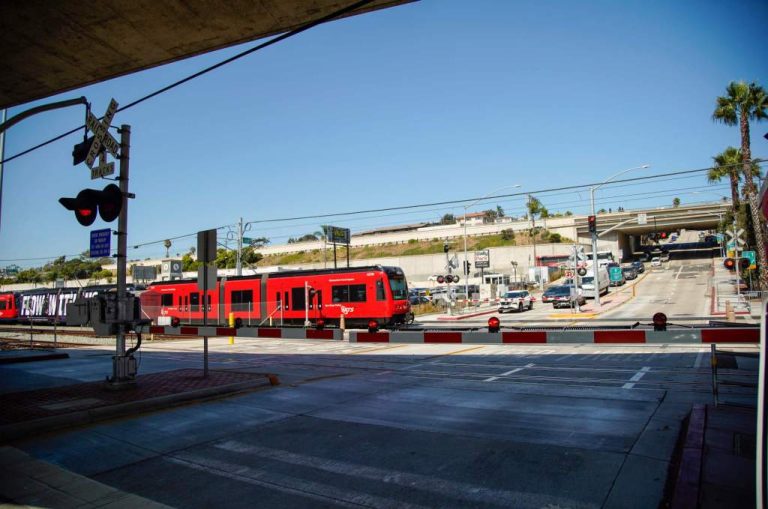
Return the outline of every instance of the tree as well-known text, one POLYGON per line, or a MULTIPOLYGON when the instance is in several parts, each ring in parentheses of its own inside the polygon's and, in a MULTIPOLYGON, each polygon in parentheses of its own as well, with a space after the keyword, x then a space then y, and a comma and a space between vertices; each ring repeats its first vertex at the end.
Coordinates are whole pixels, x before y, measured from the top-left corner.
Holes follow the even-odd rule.
POLYGON ((768 118, 768 96, 763 88, 754 82, 749 84, 741 81, 730 83, 726 88, 726 95, 718 97, 712 117, 715 122, 721 122, 729 126, 739 126, 741 139, 742 170, 744 177, 744 198, 748 202, 760 265, 760 287, 764 289, 768 288, 768 261, 765 248, 763 230, 757 200, 757 191, 753 177, 750 141, 750 131, 749 120, 758 121, 768 118))
POLYGON ((722 152, 713 157, 714 167, 710 168, 707 174, 707 181, 710 183, 715 183, 726 177, 729 179, 730 183, 732 203, 732 209, 735 215, 740 207, 739 194, 738 190, 740 179, 740 175, 739 166, 742 160, 741 150, 737 148, 729 146, 722 152))
POLYGON ((505 217, 505 213, 502 207, 498 205, 497 205, 496 209, 497 215, 498 218, 502 218, 505 217))
POLYGON ((675 208, 679 207, 681 202, 680 198, 676 197, 673 200, 673 207, 675 208))
POLYGON ((498 216, 498 214, 497 210, 493 209, 489 209, 484 211, 483 210, 484 216, 484 222, 493 223, 498 216))
POLYGON ((163 244, 166 249, 166 258, 168 258, 170 257, 169 252, 170 248, 172 245, 172 244, 171 240, 167 239, 166 239, 163 244))
POLYGON ((453 214, 447 213, 443 215, 440 221, 440 224, 445 225, 455 224, 456 220, 453 214))

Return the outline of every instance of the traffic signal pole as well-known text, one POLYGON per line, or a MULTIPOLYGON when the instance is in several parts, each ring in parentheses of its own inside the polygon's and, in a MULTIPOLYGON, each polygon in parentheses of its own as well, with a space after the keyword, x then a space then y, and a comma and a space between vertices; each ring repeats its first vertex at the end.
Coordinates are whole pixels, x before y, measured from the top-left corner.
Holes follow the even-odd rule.
POLYGON ((113 358, 113 375, 108 384, 114 388, 121 388, 132 385, 136 381, 134 377, 129 375, 129 357, 126 357, 125 341, 126 325, 129 318, 127 315, 126 282, 128 205, 129 193, 129 171, 131 126, 123 124, 119 130, 121 137, 120 142, 119 185, 122 196, 122 207, 118 218, 117 245, 117 285, 118 307, 118 320, 116 338, 116 352, 113 358))
MULTIPOLYGON (((597 253, 597 233, 596 228, 591 233, 592 251, 593 265, 592 263, 593 275, 594 297, 595 307, 601 307, 600 298, 599 275, 597 253)), ((594 196, 595 190, 594 186, 590 188, 591 202, 591 215, 596 218, 595 207, 595 200, 594 196)))

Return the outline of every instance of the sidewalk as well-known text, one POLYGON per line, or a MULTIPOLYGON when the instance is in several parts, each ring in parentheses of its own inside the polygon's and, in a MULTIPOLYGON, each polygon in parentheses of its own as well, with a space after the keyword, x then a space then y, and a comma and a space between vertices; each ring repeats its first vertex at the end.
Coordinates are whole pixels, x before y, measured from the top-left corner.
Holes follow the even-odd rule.
MULTIPOLYGON (((69 379, 62 379, 57 386, 39 389, 0 394, 0 444, 31 435, 64 427, 87 424, 101 420, 151 411, 192 401, 224 396, 280 383, 276 376, 262 373, 210 370, 208 378, 203 378, 202 369, 180 369, 169 371, 137 375, 135 387, 119 390, 110 389, 104 381, 80 383, 74 383, 69 379)), ((0 364, 15 362, 48 361, 62 357, 51 354, 50 350, 0 351, 0 364)))
POLYGON ((756 409, 725 405, 697 405, 692 410, 680 453, 680 462, 675 481, 675 487, 671 505, 671 509, 686 509, 690 508, 715 509, 726 507, 730 509, 751 508, 755 507, 756 488, 755 483, 755 467, 756 409))

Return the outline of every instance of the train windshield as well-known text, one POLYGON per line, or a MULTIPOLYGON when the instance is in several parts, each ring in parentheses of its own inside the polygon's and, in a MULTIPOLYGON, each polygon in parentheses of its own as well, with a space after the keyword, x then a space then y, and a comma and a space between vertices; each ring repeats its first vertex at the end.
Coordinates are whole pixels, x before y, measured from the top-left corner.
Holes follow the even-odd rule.
POLYGON ((394 300, 403 300, 407 299, 408 293, 407 285, 405 278, 401 277, 396 277, 390 276, 389 278, 392 295, 394 300))

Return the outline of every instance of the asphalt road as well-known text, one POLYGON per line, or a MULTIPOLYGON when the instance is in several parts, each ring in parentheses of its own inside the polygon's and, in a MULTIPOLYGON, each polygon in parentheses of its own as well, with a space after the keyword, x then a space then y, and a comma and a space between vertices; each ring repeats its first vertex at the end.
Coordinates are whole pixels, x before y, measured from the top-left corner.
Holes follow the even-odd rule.
MULTIPOLYGON (((637 508, 657 507, 662 498, 669 463, 681 423, 693 403, 711 402, 708 346, 686 345, 383 345, 335 342, 238 339, 233 346, 224 338, 211 339, 211 368, 278 373, 283 385, 247 394, 51 434, 12 444, 35 456, 128 492, 176 507, 501 507, 637 508)), ((110 351, 95 347, 70 351, 70 360, 0 367, 0 385, 6 391, 34 379, 39 387, 67 380, 100 380, 110 370, 110 351)), ((146 344, 142 349, 140 373, 201 366, 201 341, 146 344)), ((721 377, 754 382, 757 368, 748 360, 737 369, 721 368, 721 377)), ((721 399, 744 403, 754 399, 753 390, 735 385, 721 388, 721 399)))

